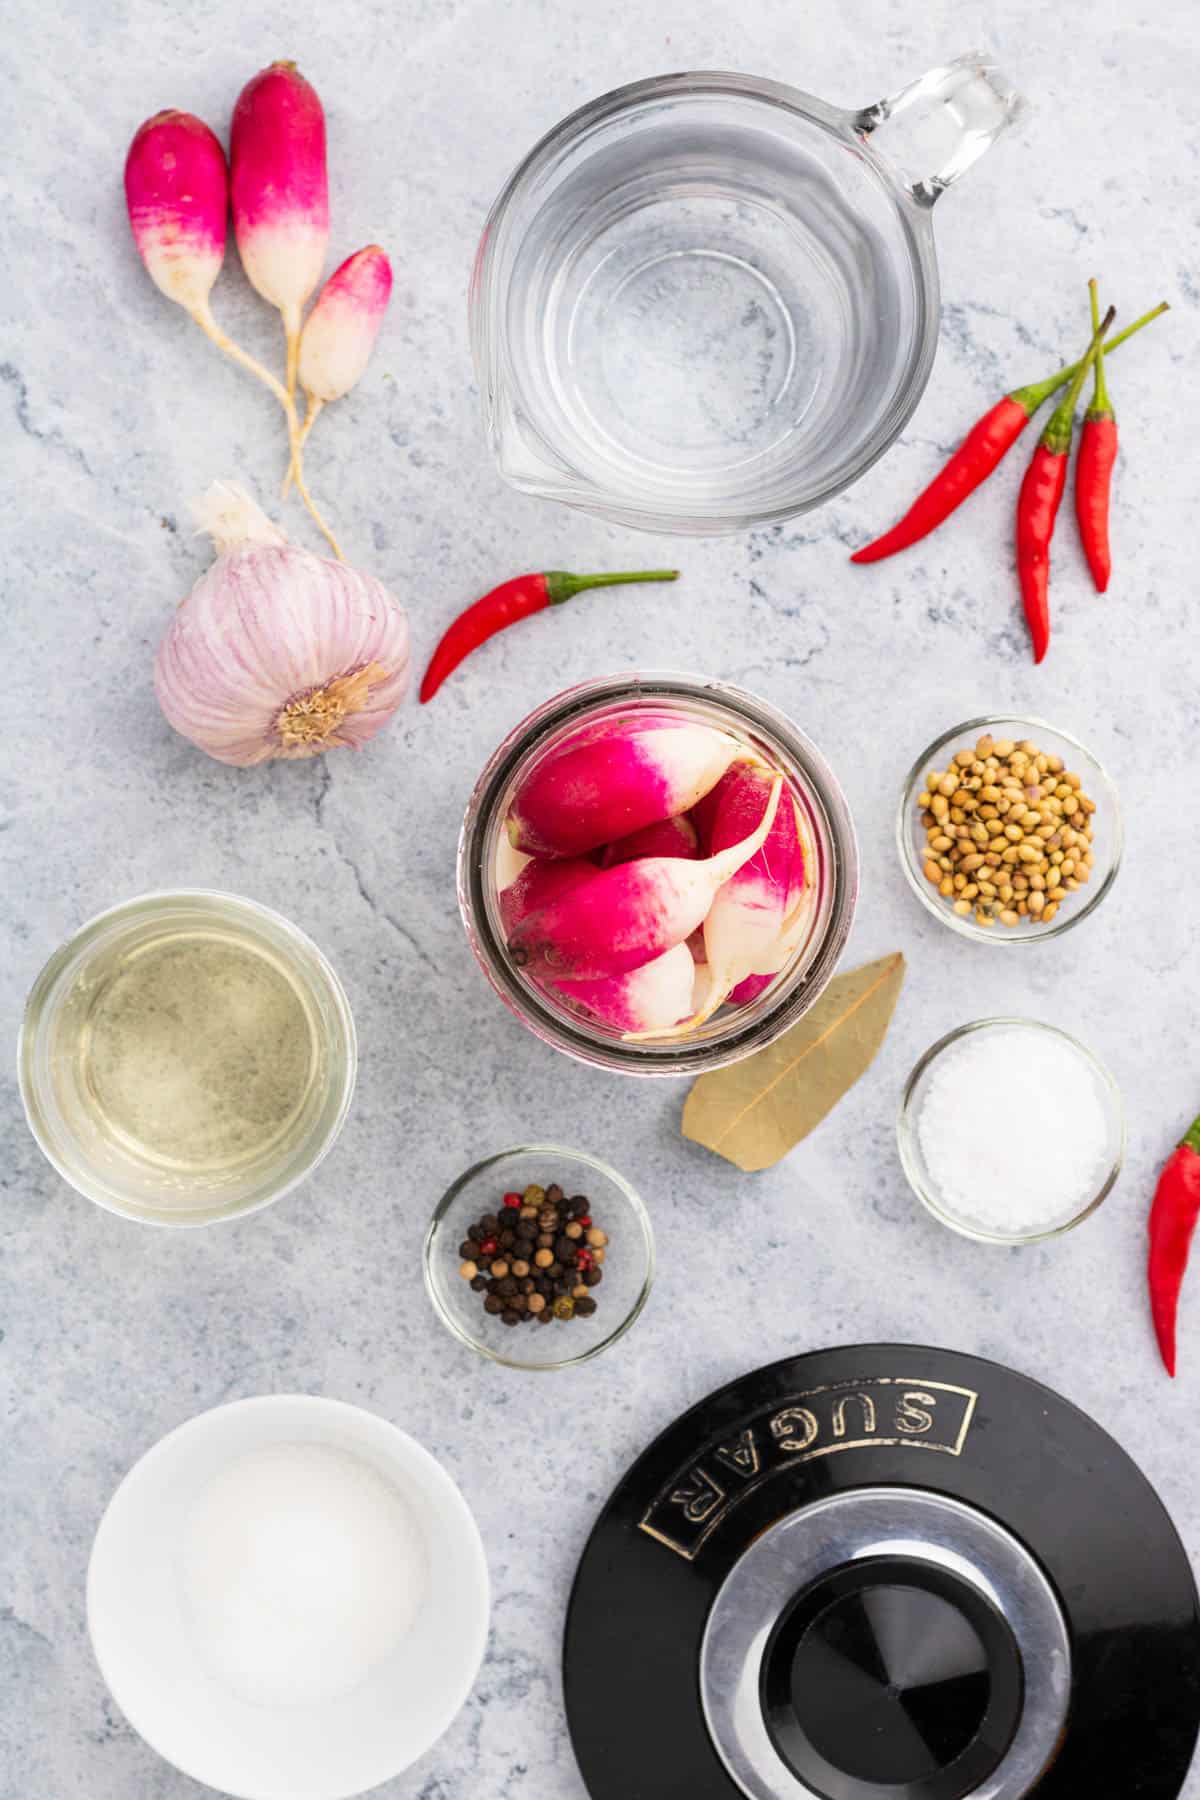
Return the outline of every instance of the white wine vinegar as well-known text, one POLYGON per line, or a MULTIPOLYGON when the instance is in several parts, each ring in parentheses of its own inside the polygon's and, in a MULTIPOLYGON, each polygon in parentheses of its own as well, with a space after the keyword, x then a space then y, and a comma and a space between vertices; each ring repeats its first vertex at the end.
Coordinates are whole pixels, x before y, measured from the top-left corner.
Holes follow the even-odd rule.
POLYGON ((259 943, 223 929, 183 929, 114 952, 108 965, 89 970, 91 994, 78 1037, 78 1086, 90 1096, 98 1128, 134 1156, 165 1168, 216 1171, 261 1156, 288 1133, 310 1091, 317 1065, 317 1038, 307 999, 284 967, 259 943))

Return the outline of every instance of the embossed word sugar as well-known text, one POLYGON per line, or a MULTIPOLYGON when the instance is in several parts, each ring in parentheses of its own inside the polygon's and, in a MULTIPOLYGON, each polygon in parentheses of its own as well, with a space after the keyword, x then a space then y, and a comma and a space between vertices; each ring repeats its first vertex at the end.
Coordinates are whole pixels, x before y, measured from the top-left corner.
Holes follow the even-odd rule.
POLYGON ((970 1430, 977 1398, 973 1390, 923 1378, 873 1377, 858 1381, 842 1382, 799 1393, 760 1411, 732 1437, 712 1442, 673 1476, 643 1515, 639 1529, 690 1561, 717 1526, 747 1493, 799 1462, 877 1446, 904 1446, 959 1456, 970 1430))

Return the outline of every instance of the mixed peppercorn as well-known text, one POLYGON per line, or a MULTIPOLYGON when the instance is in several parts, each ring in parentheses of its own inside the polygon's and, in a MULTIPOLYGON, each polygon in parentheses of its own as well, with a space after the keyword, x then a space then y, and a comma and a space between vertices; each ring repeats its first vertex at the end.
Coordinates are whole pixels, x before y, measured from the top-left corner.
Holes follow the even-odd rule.
POLYGON ((608 1237, 594 1222, 586 1196, 566 1197, 558 1183, 543 1187, 533 1183, 520 1192, 505 1192, 499 1212, 486 1214, 469 1227, 459 1250, 463 1259, 459 1273, 481 1297, 484 1309, 509 1327, 535 1320, 542 1324, 591 1316, 598 1305, 594 1292, 602 1280, 608 1237))

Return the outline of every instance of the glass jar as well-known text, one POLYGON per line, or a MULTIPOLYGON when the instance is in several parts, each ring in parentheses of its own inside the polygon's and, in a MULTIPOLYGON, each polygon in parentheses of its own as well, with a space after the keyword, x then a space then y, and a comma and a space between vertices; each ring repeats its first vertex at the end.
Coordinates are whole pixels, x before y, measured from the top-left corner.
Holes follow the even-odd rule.
POLYGON ((314 1170, 337 1138, 350 1106, 356 1076, 356 1041, 352 1015, 339 979, 316 945, 284 917, 251 901, 219 892, 189 890, 141 896, 97 916, 56 952, 39 973, 27 1001, 19 1050, 20 1085, 29 1125, 45 1156, 72 1187, 106 1209, 145 1223, 190 1227, 246 1214, 282 1196, 314 1170), (213 1028, 208 1064, 182 1054, 172 983, 191 983, 186 1016, 213 1028))
POLYGON ((543 1041, 587 1064, 637 1075, 693 1075, 743 1059, 778 1038, 812 1006, 834 972, 850 930, 858 893, 858 851, 849 810, 836 778, 816 747, 790 720, 765 701, 727 683, 690 675, 652 672, 619 674, 582 683, 544 703, 509 733, 483 769, 467 807, 458 851, 458 894, 467 935, 484 974, 509 1009, 543 1041), (529 979, 508 956, 499 908, 498 853, 507 849, 504 822, 514 791, 535 763, 587 724, 636 712, 661 715, 665 711, 735 736, 785 775, 797 802, 809 889, 806 927, 788 962, 764 992, 747 1004, 726 1008, 686 1038, 632 1041, 607 1026, 584 1018, 529 979))

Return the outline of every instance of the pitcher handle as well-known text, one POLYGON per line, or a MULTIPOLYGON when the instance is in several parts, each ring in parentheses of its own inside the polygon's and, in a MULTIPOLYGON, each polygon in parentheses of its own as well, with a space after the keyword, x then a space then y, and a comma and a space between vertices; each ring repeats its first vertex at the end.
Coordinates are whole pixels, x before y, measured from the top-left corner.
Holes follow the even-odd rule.
POLYGON ((971 52, 927 73, 893 95, 856 114, 853 128, 863 136, 873 136, 883 153, 899 170, 915 201, 928 207, 991 146, 998 136, 1028 110, 1028 104, 994 63, 983 53, 971 52), (931 174, 913 175, 914 167, 936 165, 931 174))

